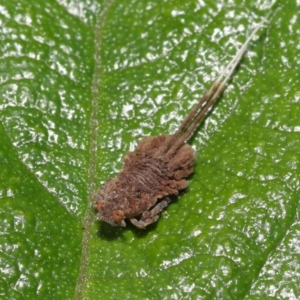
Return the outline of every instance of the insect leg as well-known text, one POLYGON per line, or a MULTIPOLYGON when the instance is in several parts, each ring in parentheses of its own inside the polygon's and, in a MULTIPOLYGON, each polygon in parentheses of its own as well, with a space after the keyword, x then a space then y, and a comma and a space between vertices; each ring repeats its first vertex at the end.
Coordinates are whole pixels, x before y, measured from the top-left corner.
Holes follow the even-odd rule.
POLYGON ((167 197, 156 205, 155 207, 148 211, 145 211, 142 215, 141 219, 139 220, 138 220, 135 218, 130 219, 131 223, 135 225, 137 227, 143 229, 147 226, 151 224, 156 222, 159 218, 159 214, 171 201, 171 199, 167 197))
POLYGON ((159 215, 157 215, 149 219, 145 220, 142 219, 138 220, 135 218, 129 219, 132 224, 141 229, 145 229, 146 226, 155 222, 159 219, 159 215))
POLYGON ((146 220, 155 216, 159 214, 171 201, 172 200, 168 197, 166 198, 160 202, 150 210, 149 211, 145 211, 142 215, 142 219, 146 220))

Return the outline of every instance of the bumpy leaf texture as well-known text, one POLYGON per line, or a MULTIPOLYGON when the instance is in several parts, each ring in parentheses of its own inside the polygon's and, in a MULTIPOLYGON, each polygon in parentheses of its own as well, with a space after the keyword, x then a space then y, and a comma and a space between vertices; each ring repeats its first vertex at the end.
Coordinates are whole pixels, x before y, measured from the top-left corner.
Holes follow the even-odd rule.
POLYGON ((70 0, 30 1, 2 0, 0 4, 0 280, 0 298, 5 299, 292 299, 300 299, 300 247, 299 190, 300 120, 299 65, 300 1, 230 1, 132 0, 116 1, 70 0), (187 192, 165 210, 159 222, 142 231, 129 226, 125 229, 113 227, 95 220, 90 196, 105 179, 114 176, 122 166, 122 158, 144 136, 173 132, 257 24, 271 10, 272 14, 268 23, 253 42, 229 86, 190 142, 197 153, 197 164, 187 192))

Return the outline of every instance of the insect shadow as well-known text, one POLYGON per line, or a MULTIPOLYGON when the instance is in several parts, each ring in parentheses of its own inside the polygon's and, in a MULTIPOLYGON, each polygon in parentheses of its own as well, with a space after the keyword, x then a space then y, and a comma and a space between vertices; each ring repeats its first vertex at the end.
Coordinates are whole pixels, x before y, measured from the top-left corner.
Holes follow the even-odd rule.
POLYGON ((132 231, 136 238, 142 238, 148 235, 149 233, 150 232, 155 230, 157 226, 157 223, 154 223, 148 226, 148 230, 144 230, 137 228, 133 225, 129 223, 127 229, 123 228, 125 227, 118 227, 116 228, 104 222, 99 222, 100 225, 97 234, 98 238, 109 241, 121 239, 125 238, 124 237, 124 233, 129 230, 130 231, 132 231))

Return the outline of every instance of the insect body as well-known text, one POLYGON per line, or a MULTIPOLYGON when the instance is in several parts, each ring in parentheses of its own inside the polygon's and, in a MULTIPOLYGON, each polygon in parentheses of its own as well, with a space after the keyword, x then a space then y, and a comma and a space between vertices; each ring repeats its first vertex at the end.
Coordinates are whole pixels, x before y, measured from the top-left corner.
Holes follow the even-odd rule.
POLYGON ((114 226, 126 226, 125 219, 129 219, 137 228, 144 228, 148 225, 157 221, 159 217, 159 213, 169 204, 170 200, 169 196, 176 195, 188 185, 187 177, 193 172, 193 167, 195 159, 195 155, 193 149, 186 143, 193 133, 196 127, 224 89, 226 84, 243 56, 249 43, 262 24, 262 21, 255 29, 246 41, 233 59, 224 70, 216 81, 186 118, 176 132, 171 136, 161 135, 154 137, 148 137, 142 140, 134 151, 127 154, 124 159, 124 167, 115 178, 107 180, 106 182, 93 197, 96 202, 96 208, 98 211, 98 218, 114 226))
POLYGON ((171 195, 175 195, 181 190, 187 187, 188 182, 185 178, 192 173, 194 161, 194 153, 191 147, 187 144, 181 143, 175 151, 174 144, 172 144, 173 136, 169 137, 164 135, 146 138, 141 141, 134 152, 129 152, 124 159, 124 167, 117 177, 107 181, 105 185, 94 195, 94 199, 97 201, 98 217, 103 220, 113 225, 127 226, 123 218, 128 218, 137 227, 142 228, 154 222, 158 219, 158 214, 170 201, 167 196, 171 195), (139 221, 136 217, 140 217, 139 221))

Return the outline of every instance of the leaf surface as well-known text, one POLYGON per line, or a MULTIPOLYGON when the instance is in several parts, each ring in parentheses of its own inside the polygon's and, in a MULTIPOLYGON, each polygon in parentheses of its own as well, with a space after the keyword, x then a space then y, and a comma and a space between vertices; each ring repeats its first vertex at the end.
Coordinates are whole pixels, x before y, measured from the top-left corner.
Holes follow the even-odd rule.
POLYGON ((299 73, 299 3, 279 4, 265 1, 254 4, 250 1, 237 1, 234 5, 229 1, 121 1, 53 1, 41 2, 5 0, 0 5, 0 162, 0 296, 6 299, 294 299, 300 298, 299 223, 299 73), (269 10, 270 5, 273 12, 270 21, 251 44, 247 54, 223 95, 190 141, 197 153, 197 163, 187 192, 181 196, 162 213, 159 222, 142 231, 129 226, 125 229, 113 227, 95 220, 95 213, 91 208, 90 196, 107 178, 115 176, 122 165, 122 158, 144 136, 172 133, 239 48, 254 27, 269 10))

